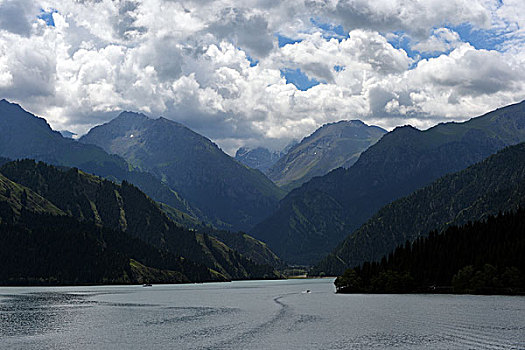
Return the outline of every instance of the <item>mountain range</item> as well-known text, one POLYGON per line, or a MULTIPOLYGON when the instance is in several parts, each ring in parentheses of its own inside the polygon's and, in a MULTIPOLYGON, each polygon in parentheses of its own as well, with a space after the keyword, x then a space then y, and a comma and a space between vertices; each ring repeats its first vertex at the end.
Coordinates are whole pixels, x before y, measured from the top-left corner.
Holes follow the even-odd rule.
POLYGON ((283 154, 280 152, 270 151, 269 149, 262 147, 253 148, 253 149, 246 147, 242 147, 237 150, 235 155, 235 159, 241 163, 251 168, 259 170, 266 174, 271 167, 280 159, 283 154))
POLYGON ((59 132, 53 131, 46 121, 24 110, 19 105, 0 99, 0 156, 10 159, 30 158, 59 166, 76 167, 88 173, 94 174, 118 182, 125 180, 136 185, 154 199, 191 216, 198 216, 198 210, 192 207, 175 191, 150 174, 132 169, 124 159, 115 155, 110 155, 99 147, 80 143, 72 139, 63 137, 59 132))
POLYGON ((267 172, 269 178, 284 189, 290 190, 299 186, 316 176, 321 176, 339 167, 348 168, 356 162, 362 152, 375 143, 387 132, 383 129, 375 126, 369 126, 358 120, 352 120, 326 124, 294 146, 273 165, 267 172))
POLYGON ((280 202, 279 207, 273 214, 250 231, 252 235, 268 244, 271 249, 287 262, 298 264, 312 264, 326 256, 342 240, 360 226, 384 205, 430 183, 443 175, 461 170, 510 145, 525 141, 525 102, 520 102, 494 111, 462 123, 443 123, 422 132, 410 126, 399 127, 386 134, 375 144, 362 153, 357 162, 348 169, 339 168, 322 177, 314 178, 291 192, 280 202))
MULTIPOLYGON (((78 168, 85 172, 97 175, 116 182, 126 181, 135 185, 159 203, 160 208, 169 215, 172 220, 188 228, 203 228, 209 225, 200 209, 193 206, 178 192, 152 174, 130 166, 125 159, 117 155, 110 155, 98 146, 81 143, 75 140, 63 137, 60 133, 53 131, 44 119, 35 116, 24 110, 19 105, 0 99, 0 156, 6 157, 0 163, 15 159, 29 158, 47 162, 53 165, 78 168)), ((232 233, 235 237, 235 242, 244 255, 258 259, 263 256, 270 259, 262 263, 280 264, 264 244, 254 244, 253 238, 239 239, 248 236, 244 234, 240 235, 232 233)), ((229 162, 246 169, 221 152, 216 152, 218 159, 214 163, 220 163, 224 157, 229 162)), ((267 179, 265 184, 270 183, 270 189, 279 190, 267 179)), ((193 135, 198 139, 205 139, 197 135, 193 135)), ((260 176, 256 176, 254 180, 258 181, 260 176)), ((226 241, 226 235, 221 233, 224 238, 226 241)), ((207 233, 211 230, 206 227, 207 233)), ((223 225, 228 227, 232 225, 223 225)))
MULTIPOLYGON (((148 248, 130 252, 122 252, 123 243, 113 245, 113 249, 126 255, 147 266, 148 260, 142 256, 142 251, 158 250, 160 255, 178 261, 183 257, 189 263, 200 268, 201 274, 186 276, 183 271, 177 271, 188 280, 199 280, 199 276, 205 280, 243 279, 257 277, 276 277, 271 267, 259 265, 244 257, 214 237, 178 226, 149 198, 137 188, 125 181, 120 185, 83 172, 75 168, 61 170, 41 162, 37 163, 31 160, 21 160, 4 164, 0 170, 10 185, 9 195, 3 195, 11 213, 18 213, 21 218, 27 217, 27 212, 39 214, 45 209, 45 213, 56 215, 47 219, 62 227, 61 219, 63 215, 70 223, 72 218, 81 223, 88 223, 127 235, 148 248)), ((20 223, 15 214, 2 217, 2 221, 20 223)), ((34 233, 39 235, 39 228, 31 227, 34 233)), ((173 269, 179 266, 166 265, 173 269)), ((77 249, 74 243, 71 249, 77 249)))
POLYGON ((525 108, 525 102, 507 106, 462 123, 443 123, 422 132, 410 126, 399 127, 390 132, 353 120, 325 125, 282 154, 274 154, 264 149, 240 149, 235 160, 209 140, 178 123, 162 118, 152 119, 140 113, 124 112, 110 122, 95 127, 77 141, 52 130, 46 121, 23 110, 19 105, 0 100, 0 224, 4 270, 0 277, 5 283, 135 283, 144 281, 181 282, 280 277, 274 268, 285 268, 285 263, 296 265, 315 265, 310 274, 338 275, 348 268, 380 259, 401 244, 419 239, 432 231, 442 232, 452 225, 460 225, 504 211, 513 211, 524 205, 525 108), (47 267, 31 270, 37 258, 47 267), (62 256, 72 263, 60 271, 62 256), (265 171, 279 186, 272 182, 261 170, 265 171))
POLYGON ((457 173, 449 174, 414 192, 383 207, 361 227, 349 236, 326 258, 313 268, 312 274, 340 274, 347 268, 357 266, 367 261, 376 261, 407 241, 412 242, 433 230, 441 232, 451 225, 461 226, 473 221, 479 221, 502 212, 512 212, 525 207, 525 142, 517 145, 508 147, 483 161, 457 173))
POLYGON ((142 114, 124 112, 108 123, 93 128, 87 134, 80 138, 80 143, 97 145, 111 154, 116 154, 127 160, 132 166, 152 174, 177 191, 194 207, 200 210, 203 220, 211 223, 217 227, 233 230, 247 230, 272 212, 283 195, 281 190, 259 171, 247 167, 239 163, 226 154, 216 145, 208 139, 177 123, 164 118, 151 119, 142 114))

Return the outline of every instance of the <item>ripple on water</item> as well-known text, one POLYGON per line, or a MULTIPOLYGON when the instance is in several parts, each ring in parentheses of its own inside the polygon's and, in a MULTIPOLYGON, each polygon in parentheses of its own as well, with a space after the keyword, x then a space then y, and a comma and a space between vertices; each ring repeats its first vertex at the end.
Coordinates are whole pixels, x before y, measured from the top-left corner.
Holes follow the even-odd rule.
POLYGON ((296 281, 256 282, 194 286, 164 286, 157 291, 123 286, 55 288, 0 288, 0 348, 32 349, 53 348, 78 349, 103 349, 114 348, 141 349, 146 347, 158 349, 358 349, 525 349, 525 298, 463 296, 443 295, 439 296, 417 295, 334 295, 332 281, 296 281), (300 293, 308 289, 312 290, 311 294, 300 293))
POLYGON ((149 325, 157 325, 173 323, 179 323, 196 322, 203 318, 215 316, 219 316, 234 313, 240 309, 234 308, 224 308, 202 307, 167 307, 162 309, 168 311, 160 314, 170 317, 160 317, 160 319, 154 320, 149 320, 144 322, 144 324, 149 325), (173 317, 173 312, 175 314, 173 317))
POLYGON ((0 305, 0 336, 11 337, 36 335, 52 332, 57 332, 67 328, 74 322, 79 309, 86 308, 92 306, 97 303, 86 299, 83 294, 71 294, 52 292, 44 293, 33 293, 14 295, 2 295, 3 299, 0 305))

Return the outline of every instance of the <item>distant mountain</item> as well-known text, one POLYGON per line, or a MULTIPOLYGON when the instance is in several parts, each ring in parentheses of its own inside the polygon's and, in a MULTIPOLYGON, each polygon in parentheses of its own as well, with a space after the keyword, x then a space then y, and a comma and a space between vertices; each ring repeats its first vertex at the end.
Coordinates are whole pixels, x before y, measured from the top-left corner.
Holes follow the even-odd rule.
POLYGON ((408 126, 398 128, 387 134, 362 154, 356 163, 348 169, 337 169, 322 177, 315 178, 289 193, 281 202, 277 211, 249 232, 263 241, 285 261, 300 264, 313 264, 327 254, 349 234, 359 227, 379 209, 386 204, 430 183, 443 175, 461 170, 485 158, 506 146, 525 141, 525 102, 499 109, 463 123, 444 123, 424 131, 408 126))
POLYGON ((63 137, 67 138, 71 138, 71 140, 74 136, 78 135, 77 134, 67 130, 60 130, 59 132, 63 137))
POLYGON ((161 209, 149 198, 134 186, 124 181, 121 186, 82 172, 77 169, 61 170, 43 163, 36 163, 30 159, 8 163, 0 168, 0 172, 11 180, 28 188, 51 202, 63 212, 78 220, 92 223, 125 233, 169 254, 183 257, 195 263, 206 266, 214 274, 220 275, 225 279, 238 279, 270 277, 274 276, 272 268, 255 264, 213 237, 185 229, 173 223, 161 209))
POLYGON ((347 168, 354 164, 362 152, 375 143, 387 132, 377 126, 369 126, 358 120, 351 121, 341 121, 324 125, 309 136, 293 147, 272 166, 267 172, 270 179, 283 188, 290 190, 299 186, 316 176, 323 176, 332 170, 340 167, 347 168))
POLYGON ((361 266, 346 270, 343 275, 336 279, 335 283, 338 293, 412 293, 416 292, 486 294, 525 294, 525 260, 523 254, 525 247, 525 209, 518 210, 496 216, 490 216, 482 220, 460 226, 449 227, 442 235, 432 231, 428 237, 420 237, 413 243, 400 245, 390 254, 383 256, 380 262, 366 262, 361 266))
POLYGON ((253 169, 257 169, 264 173, 265 173, 279 160, 281 156, 280 152, 271 151, 266 148, 262 147, 258 147, 253 149, 245 147, 240 147, 237 151, 235 155, 235 159, 245 165, 253 169))
POLYGON ((106 124, 95 127, 79 140, 83 143, 98 145, 109 153, 120 155, 135 167, 153 174, 172 188, 176 189, 194 207, 199 208, 206 220, 218 227, 234 230, 247 230, 272 212, 275 208, 283 192, 260 172, 243 166, 222 151, 211 141, 180 124, 163 118, 151 119, 142 114, 123 112, 115 119, 106 124))
POLYGON ((59 132, 53 131, 44 119, 37 117, 22 109, 19 105, 11 103, 5 100, 0 100, 0 156, 12 159, 30 158, 46 162, 50 164, 61 166, 76 167, 86 172, 117 181, 127 180, 139 187, 151 197, 176 209, 193 217, 200 217, 198 209, 193 208, 175 191, 150 174, 143 172, 132 170, 124 159, 115 155, 110 155, 98 146, 83 144, 71 139, 63 137, 59 132))
POLYGON ((450 225, 463 225, 471 221, 477 221, 500 212, 514 211, 521 207, 525 209, 525 142, 505 149, 483 161, 457 173, 447 175, 408 196, 397 200, 385 206, 356 231, 346 238, 332 253, 313 269, 312 273, 341 274, 345 268, 356 266, 366 261, 374 261, 391 252, 394 248, 407 240, 411 242, 433 230, 440 232, 450 225))

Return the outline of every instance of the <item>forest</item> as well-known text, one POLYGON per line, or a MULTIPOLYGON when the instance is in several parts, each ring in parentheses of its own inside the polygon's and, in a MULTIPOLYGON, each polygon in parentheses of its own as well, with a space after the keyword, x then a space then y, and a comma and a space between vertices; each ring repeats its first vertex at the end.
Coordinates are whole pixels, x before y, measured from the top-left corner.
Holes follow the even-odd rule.
POLYGON ((361 265, 348 269, 336 279, 335 284, 338 293, 419 293, 423 292, 436 293, 501 294, 525 294, 525 282, 524 278, 525 264, 524 254, 525 248, 525 209, 521 208, 516 211, 488 217, 484 220, 468 223, 462 226, 452 226, 439 235, 435 230, 426 237, 421 237, 412 243, 408 242, 399 246, 387 256, 376 262, 366 262, 361 265))

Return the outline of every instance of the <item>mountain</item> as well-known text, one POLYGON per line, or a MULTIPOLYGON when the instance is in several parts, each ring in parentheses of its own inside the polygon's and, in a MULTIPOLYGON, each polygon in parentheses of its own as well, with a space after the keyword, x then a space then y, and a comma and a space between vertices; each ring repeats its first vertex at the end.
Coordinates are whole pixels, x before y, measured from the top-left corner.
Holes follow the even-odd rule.
POLYGON ((167 283, 214 281, 227 280, 223 276, 202 265, 174 256, 168 252, 161 251, 121 231, 113 230, 88 222, 81 222, 69 216, 49 201, 30 189, 14 182, 0 174, 0 262, 2 266, 0 270, 0 285, 49 284, 120 283, 143 283, 144 280, 167 283))
POLYGON ((235 160, 251 168, 259 170, 264 173, 265 173, 280 159, 281 155, 279 152, 273 152, 263 147, 259 147, 252 149, 246 147, 242 147, 237 150, 235 156, 235 160))
POLYGON ((264 243, 243 232, 233 232, 218 230, 212 230, 208 232, 203 230, 209 235, 217 239, 236 251, 258 264, 271 266, 275 268, 283 268, 285 265, 277 255, 270 250, 268 246, 264 243))
POLYGON ((28 210, 37 213, 44 213, 56 215, 64 215, 66 214, 46 199, 27 188, 10 180, 0 173, 0 202, 9 207, 11 215, 2 217, 0 217, 0 222, 5 220, 12 221, 19 217, 23 210, 28 210))
POLYGON ((77 134, 67 130, 60 130, 59 132, 63 137, 68 138, 72 138, 70 139, 75 138, 73 137, 77 135, 77 134))
POLYGON ((105 177, 124 178, 129 168, 128 164, 120 157, 108 155, 105 151, 98 147, 91 145, 83 145, 71 139, 65 138, 58 132, 52 130, 44 119, 37 117, 22 109, 19 105, 11 103, 5 100, 0 100, 0 154, 4 157, 15 159, 31 157, 51 164, 76 167, 83 169, 88 172, 97 174, 105 177))
POLYGON ((341 121, 324 125, 309 136, 293 147, 270 168, 267 173, 270 179, 278 185, 288 190, 298 187, 315 176, 323 176, 332 170, 340 167, 347 168, 354 164, 362 152, 375 143, 387 132, 377 126, 369 126, 358 120, 351 121, 341 121))
POLYGON ((120 155, 137 168, 152 173, 172 188, 176 189, 192 206, 200 209, 207 221, 218 227, 234 230, 247 230, 272 212, 282 196, 282 191, 260 172, 249 168, 239 163, 226 154, 208 139, 194 132, 182 125, 164 118, 151 119, 142 114, 124 112, 108 123, 95 127, 79 140, 83 143, 98 145, 109 153, 120 155))
POLYGON ((274 277, 273 269, 267 266, 261 266, 244 257, 213 237, 180 227, 168 218, 159 206, 137 188, 125 181, 120 185, 83 172, 75 168, 62 170, 41 162, 37 163, 31 160, 22 160, 5 164, 0 168, 0 172, 11 180, 30 189, 52 203, 63 212, 80 221, 87 222, 125 233, 169 254, 182 257, 192 262, 206 266, 211 271, 225 279, 237 279, 274 277))
MULTIPOLYGON (((69 166, 76 167, 86 172, 96 174, 117 181, 126 181, 137 186, 150 197, 159 202, 159 206, 168 214, 171 219, 185 227, 197 228, 204 226, 201 222, 203 215, 199 210, 191 206, 181 195, 149 173, 130 169, 126 161, 117 155, 110 155, 97 146, 84 144, 63 137, 57 132, 53 131, 44 119, 35 116, 25 111, 19 105, 0 100, 0 155, 6 156, 13 159, 22 158, 30 158, 47 161, 58 166, 69 166)), ((272 252, 261 253, 262 247, 268 248, 262 245, 253 245, 251 239, 247 239, 244 251, 246 256, 256 258, 262 254, 271 257, 272 252), (259 248, 252 253, 247 247, 259 248)), ((0 166, 10 161, 8 158, 0 157, 0 166)), ((273 263, 274 259, 268 259, 268 263, 273 263)))
POLYGON ((378 142, 362 153, 357 162, 348 169, 339 168, 322 177, 315 178, 289 193, 280 203, 278 210, 250 231, 253 236, 267 243, 272 250, 286 261, 299 264, 313 264, 328 254, 348 235, 359 227, 383 206, 420 188, 448 173, 456 172, 482 160, 506 146, 525 141, 525 101, 493 111, 463 123, 444 123, 424 131, 408 126, 398 128, 384 135, 378 142))
POLYGON ((488 294, 525 294, 525 260, 522 255, 525 248, 525 209, 518 210, 496 216, 489 216, 482 220, 460 226, 451 226, 444 233, 438 234, 434 231, 427 237, 419 237, 416 241, 399 246, 387 256, 383 256, 380 262, 366 262, 361 266, 346 270, 343 275, 336 279, 335 283, 338 293, 410 293, 414 292, 488 294))
POLYGON ((373 261, 379 259, 407 240, 411 242, 434 229, 440 232, 450 225, 463 225, 470 221, 482 220, 489 215, 494 215, 500 212, 512 211, 525 206, 525 142, 503 150, 481 162, 457 173, 447 175, 408 196, 395 201, 382 208, 367 222, 343 241, 329 256, 313 269, 313 273, 339 274, 346 268, 359 265, 365 261, 373 261))
POLYGON ((199 210, 191 207, 179 194, 150 174, 143 172, 132 170, 126 161, 118 156, 109 154, 99 147, 80 143, 72 139, 63 137, 59 132, 53 131, 46 121, 22 109, 19 105, 11 103, 5 100, 0 100, 0 156, 12 159, 29 158, 60 166, 76 167, 86 172, 117 181, 127 180, 139 187, 152 198, 190 216, 199 217, 199 210))

